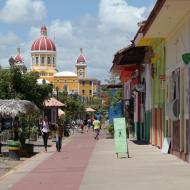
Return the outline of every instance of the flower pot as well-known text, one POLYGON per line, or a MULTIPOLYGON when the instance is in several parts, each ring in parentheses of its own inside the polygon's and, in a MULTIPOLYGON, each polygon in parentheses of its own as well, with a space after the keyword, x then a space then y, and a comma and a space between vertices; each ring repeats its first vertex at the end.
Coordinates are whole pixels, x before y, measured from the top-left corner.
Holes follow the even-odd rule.
POLYGON ((20 151, 20 155, 24 157, 27 157, 33 154, 34 152, 34 147, 33 149, 34 145, 32 144, 26 144, 22 146, 20 151))
POLYGON ((20 142, 19 141, 9 140, 8 143, 9 157, 9 159, 14 160, 20 160, 20 142))

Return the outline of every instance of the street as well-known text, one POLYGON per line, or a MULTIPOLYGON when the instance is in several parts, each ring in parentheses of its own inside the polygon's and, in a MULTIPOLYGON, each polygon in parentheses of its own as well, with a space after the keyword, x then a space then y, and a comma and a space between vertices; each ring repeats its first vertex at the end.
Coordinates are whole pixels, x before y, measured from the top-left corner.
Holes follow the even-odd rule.
POLYGON ((107 137, 106 131, 102 131, 101 138, 97 141, 93 139, 93 133, 76 134, 64 141, 62 152, 55 152, 55 145, 46 152, 42 152, 26 163, 17 168, 1 179, 0 184, 1 190, 12 189, 10 190, 38 189, 42 190, 45 189, 82 190, 93 190, 97 189, 102 190, 122 190, 127 188, 135 190, 140 189, 151 189, 158 190, 162 188, 169 190, 187 190, 190 184, 189 178, 190 174, 189 164, 180 160, 176 157, 172 155, 164 155, 160 153, 160 150, 150 145, 142 144, 135 144, 135 142, 129 140, 129 150, 130 158, 126 158, 126 154, 119 155, 118 160, 114 152, 114 140, 107 137))

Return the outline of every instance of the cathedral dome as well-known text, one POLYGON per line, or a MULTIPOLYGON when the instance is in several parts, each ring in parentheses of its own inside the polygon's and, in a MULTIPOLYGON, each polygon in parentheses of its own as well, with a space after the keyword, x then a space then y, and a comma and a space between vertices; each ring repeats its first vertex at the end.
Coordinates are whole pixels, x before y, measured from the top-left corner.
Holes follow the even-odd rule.
POLYGON ((24 61, 24 60, 20 53, 20 48, 17 48, 17 52, 18 52, 14 59, 16 63, 23 63, 24 61))
POLYGON ((31 51, 56 51, 56 47, 53 41, 47 37, 47 30, 46 26, 42 26, 41 29, 41 34, 40 38, 39 38, 33 42, 31 49, 31 51))
POLYGON ((84 55, 83 54, 83 50, 84 49, 80 48, 81 53, 77 59, 76 62, 76 63, 80 64, 78 63, 86 63, 86 59, 84 55))

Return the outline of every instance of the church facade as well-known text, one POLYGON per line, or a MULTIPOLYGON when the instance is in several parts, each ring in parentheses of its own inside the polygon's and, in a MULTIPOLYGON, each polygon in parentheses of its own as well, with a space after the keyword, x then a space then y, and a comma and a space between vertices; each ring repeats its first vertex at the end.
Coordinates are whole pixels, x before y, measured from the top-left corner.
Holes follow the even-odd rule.
POLYGON ((56 47, 53 41, 49 38, 47 34, 47 30, 46 26, 41 26, 41 34, 39 38, 33 42, 31 49, 31 71, 35 71, 39 72, 41 82, 45 80, 48 84, 49 83, 53 84, 54 90, 59 92, 65 91, 69 94, 78 94, 83 100, 88 99, 99 96, 100 81, 94 78, 88 78, 86 72, 87 68, 87 64, 85 56, 84 57, 82 47, 80 50, 80 54, 76 60, 75 66, 76 70, 75 72, 69 71, 58 71, 56 67, 56 47))

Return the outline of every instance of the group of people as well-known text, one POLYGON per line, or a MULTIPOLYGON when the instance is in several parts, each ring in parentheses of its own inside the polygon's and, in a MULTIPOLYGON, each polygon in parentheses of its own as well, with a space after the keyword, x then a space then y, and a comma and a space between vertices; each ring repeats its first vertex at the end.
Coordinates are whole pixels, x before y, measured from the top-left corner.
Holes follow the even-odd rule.
MULTIPOLYGON (((56 132, 56 148, 59 153, 61 150, 62 144, 62 140, 64 133, 64 126, 60 119, 57 120, 57 123, 53 124, 50 124, 50 123, 47 116, 44 116, 44 119, 40 121, 39 122, 39 131, 41 134, 43 138, 44 147, 46 152, 47 152, 48 142, 49 134, 52 127, 53 126, 56 132)), ((92 118, 94 119, 89 118, 85 121, 80 120, 80 122, 76 123, 80 126, 82 134, 84 132, 84 128, 86 125, 87 129, 87 133, 92 127, 92 129, 95 133, 94 139, 99 139, 100 130, 101 128, 101 124, 97 117, 92 118)), ((14 140, 19 140, 19 127, 20 129, 19 118, 17 117, 16 116, 13 124, 14 136, 14 140)))
MULTIPOLYGON (((50 124, 48 120, 48 118, 49 117, 45 116, 43 121, 42 122, 40 126, 40 129, 42 134, 45 150, 46 151, 47 151, 48 139, 50 131, 50 124)), ((64 129, 64 127, 60 119, 59 118, 56 124, 54 124, 54 125, 56 132, 56 148, 59 153, 61 150, 62 144, 62 140, 64 129)))
MULTIPOLYGON (((61 150, 62 144, 62 140, 64 132, 64 127, 60 119, 59 118, 56 124, 54 124, 54 125, 56 132, 56 148, 59 153, 61 150)), ((95 133, 94 139, 99 139, 100 130, 101 128, 101 124, 100 120, 97 119, 97 117, 94 117, 93 121, 90 117, 86 122, 87 129, 87 133, 91 127, 95 133)), ((50 129, 50 123, 48 122, 48 118, 49 117, 45 116, 40 128, 42 135, 44 143, 45 151, 47 151, 47 145, 50 129)), ((81 119, 80 122, 81 123, 78 123, 81 129, 82 134, 83 133, 85 124, 81 119)))

